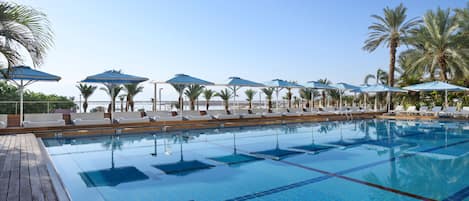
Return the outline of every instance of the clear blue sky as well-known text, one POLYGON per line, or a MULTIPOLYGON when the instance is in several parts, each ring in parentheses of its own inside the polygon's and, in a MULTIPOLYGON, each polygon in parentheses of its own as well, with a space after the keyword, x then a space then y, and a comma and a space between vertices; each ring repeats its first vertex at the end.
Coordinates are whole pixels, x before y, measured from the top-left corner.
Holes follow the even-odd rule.
MULTIPOLYGON (((302 82, 323 78, 327 78, 335 82, 342 81, 354 84, 361 84, 366 74, 375 72, 378 67, 386 69, 389 61, 387 48, 381 48, 372 53, 367 53, 361 49, 368 32, 367 27, 372 23, 371 14, 381 14, 384 7, 389 6, 393 7, 402 2, 393 0, 369 0, 365 1, 331 0, 318 1, 314 0, 144 0, 135 1, 125 0, 120 1, 110 0, 23 0, 17 1, 37 8, 48 14, 55 33, 55 45, 49 52, 42 70, 62 76, 63 80, 58 83, 38 83, 30 89, 45 92, 78 97, 79 91, 75 88, 76 82, 91 74, 99 73, 109 69, 120 69, 127 73, 148 77, 152 80, 164 81, 177 73, 185 73, 218 83, 224 82, 229 76, 237 76, 257 81, 266 81, 277 78, 302 82)), ((422 16, 428 9, 463 7, 466 2, 462 0, 414 0, 404 2, 410 17, 422 16)), ((140 100, 152 98, 153 87, 145 82, 145 91, 136 98, 140 100)), ((176 96, 174 91, 168 87, 162 91, 167 100, 176 96)), ((91 98, 105 100, 104 92, 99 91, 91 98)))

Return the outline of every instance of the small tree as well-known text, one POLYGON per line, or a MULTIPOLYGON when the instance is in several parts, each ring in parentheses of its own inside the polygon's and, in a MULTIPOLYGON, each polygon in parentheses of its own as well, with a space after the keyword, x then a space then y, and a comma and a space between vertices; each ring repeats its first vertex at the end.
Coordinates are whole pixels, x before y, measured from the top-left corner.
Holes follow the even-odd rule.
POLYGON ((143 91, 143 87, 142 86, 138 86, 138 84, 126 84, 128 85, 124 85, 124 90, 128 93, 126 94, 127 98, 126 111, 128 111, 129 107, 132 112, 134 111, 134 97, 139 93, 143 91))
POLYGON ((119 94, 122 89, 122 87, 121 86, 113 85, 105 85, 105 87, 101 87, 100 89, 106 92, 111 98, 111 103, 108 106, 108 111, 110 114, 111 110, 115 112, 115 103, 116 98, 119 94), (112 105, 114 106, 112 109, 111 106, 112 105), (111 93, 113 96, 111 97, 111 93))
POLYGON ((245 94, 247 98, 246 100, 248 101, 249 106, 249 110, 253 109, 252 108, 252 102, 254 98, 254 97, 257 93, 257 92, 251 89, 249 89, 245 91, 245 94))
POLYGON ((265 95, 268 102, 268 110, 271 111, 272 109, 272 96, 275 89, 276 88, 271 87, 269 88, 263 88, 262 90, 265 95))
POLYGON ((206 108, 207 112, 209 110, 210 102, 211 98, 215 95, 215 91, 208 89, 207 89, 203 91, 203 95, 206 101, 206 108))
POLYGON ((95 86, 84 84, 78 84, 80 85, 76 86, 80 91, 84 99, 83 108, 84 113, 86 113, 88 106, 88 98, 93 94, 97 87, 95 86))
POLYGON ((204 89, 204 87, 200 85, 194 84, 195 85, 191 85, 185 90, 184 94, 189 98, 190 102, 190 108, 192 111, 195 110, 195 102, 202 93, 204 89))
POLYGON ((215 95, 218 96, 223 100, 225 108, 225 111, 228 112, 229 110, 229 100, 232 96, 232 92, 230 91, 226 88, 225 89, 220 91, 220 92, 215 95))

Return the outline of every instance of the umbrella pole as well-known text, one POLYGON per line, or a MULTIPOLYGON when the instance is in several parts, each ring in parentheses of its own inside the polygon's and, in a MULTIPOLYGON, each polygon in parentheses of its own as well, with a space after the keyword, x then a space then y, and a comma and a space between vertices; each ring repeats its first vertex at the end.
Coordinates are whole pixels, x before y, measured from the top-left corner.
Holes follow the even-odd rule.
POLYGON ((342 111, 342 92, 343 91, 339 90, 339 111, 342 111))
POLYGON ((114 95, 114 86, 111 86, 111 119, 110 117, 111 121, 111 125, 113 120, 114 114, 114 97, 113 99, 114 95))
POLYGON ((314 107, 314 92, 312 89, 311 94, 311 100, 312 98, 311 102, 312 102, 311 106, 311 110, 309 111, 313 111, 314 107))
POLYGON ((448 90, 445 90, 445 106, 446 108, 445 109, 449 108, 448 107, 448 98, 447 100, 448 94, 448 90))
POLYGON ((276 90, 276 110, 278 113, 279 109, 279 102, 278 104, 279 98, 279 91, 277 87, 276 90))
POLYGON ((23 99, 24 91, 23 79, 22 81, 21 79, 19 88, 20 96, 20 126, 23 126, 23 122, 24 110, 23 101, 24 103, 23 99))
POLYGON ((239 109, 239 107, 237 103, 236 98, 237 92, 236 94, 237 89, 236 86, 233 86, 233 107, 234 109, 236 106, 236 111, 240 110, 239 109))
POLYGON ((179 100, 180 114, 178 115, 181 115, 181 119, 183 119, 183 114, 182 116, 183 110, 183 101, 182 90, 179 95, 179 100))

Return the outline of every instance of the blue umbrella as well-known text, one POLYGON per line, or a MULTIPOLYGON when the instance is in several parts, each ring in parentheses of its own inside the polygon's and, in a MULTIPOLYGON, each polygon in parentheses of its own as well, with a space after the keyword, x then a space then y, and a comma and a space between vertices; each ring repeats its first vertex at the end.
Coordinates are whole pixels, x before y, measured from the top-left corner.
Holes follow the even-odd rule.
MULTIPOLYGON (((237 90, 241 88, 242 87, 264 87, 265 85, 260 83, 254 82, 249 80, 243 79, 239 77, 229 77, 229 80, 227 84, 226 85, 228 86, 232 86, 233 94, 234 95, 233 98, 236 105, 238 105, 237 101, 236 103, 237 90)), ((239 105, 238 108, 239 110, 239 105)))
POLYGON ((18 66, 10 68, 11 70, 6 69, 2 69, 0 77, 1 79, 10 80, 17 86, 20 94, 20 125, 24 124, 23 123, 23 99, 24 91, 25 87, 37 81, 59 81, 61 78, 57 76, 33 69, 27 66, 18 66))
MULTIPOLYGON (((387 92, 407 92, 407 90, 399 89, 401 88, 392 87, 385 85, 379 84, 375 84, 377 85, 370 85, 362 87, 361 87, 359 91, 365 93, 370 93, 387 92)), ((388 101, 387 105, 388 111, 390 110, 389 97, 389 95, 387 101, 388 101)), ((376 106, 376 102, 375 100, 375 104, 376 106)))
MULTIPOLYGON (((80 82, 91 83, 102 83, 106 85, 119 86, 117 85, 126 84, 135 84, 149 80, 147 79, 149 78, 140 77, 127 74, 121 73, 121 71, 114 70, 110 70, 102 73, 86 77, 85 79, 80 82)), ((112 121, 114 105, 115 104, 113 99, 114 93, 113 95, 114 90, 111 90, 111 121, 112 121)))
MULTIPOLYGON (((214 83, 197 78, 188 75, 182 74, 176 74, 175 77, 172 78, 166 81, 166 83, 178 85, 181 85, 185 87, 188 85, 194 84, 203 85, 214 85, 214 83)), ((180 103, 180 107, 181 117, 182 117, 183 108, 183 104, 182 95, 183 91, 181 91, 179 95, 181 98, 179 105, 180 103)))
POLYGON ((340 111, 342 107, 342 95, 341 97, 342 92, 349 91, 360 90, 360 87, 353 85, 348 84, 346 83, 342 83, 342 82, 340 83, 332 84, 332 86, 339 90, 339 94, 340 98, 339 103, 339 107, 340 111))
POLYGON ((412 91, 445 91, 445 107, 448 107, 447 92, 450 91, 468 91, 469 89, 467 88, 439 81, 432 81, 434 82, 430 82, 413 85, 405 87, 404 88, 404 89, 412 91))
MULTIPOLYGON (((315 81, 309 81, 305 84, 302 85, 306 88, 317 89, 336 89, 336 88, 319 82, 315 81)), ((314 102, 314 93, 312 93, 312 99, 314 102)), ((314 104, 313 105, 314 107, 314 104)))
POLYGON ((284 88, 303 88, 304 86, 291 82, 279 79, 273 79, 273 80, 266 82, 265 85, 266 86, 275 88, 276 96, 276 109, 278 110, 279 107, 278 106, 279 92, 284 88))

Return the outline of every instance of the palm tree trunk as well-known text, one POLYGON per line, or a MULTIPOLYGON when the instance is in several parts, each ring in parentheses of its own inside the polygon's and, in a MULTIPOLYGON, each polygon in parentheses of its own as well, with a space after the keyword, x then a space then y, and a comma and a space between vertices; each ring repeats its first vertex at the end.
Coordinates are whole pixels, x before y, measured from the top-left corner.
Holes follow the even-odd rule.
POLYGON ((439 58, 439 62, 438 60, 441 69, 440 74, 440 78, 441 76, 442 81, 446 82, 447 80, 447 65, 446 63, 445 56, 443 56, 439 58))
MULTIPOLYGON (((398 42, 396 38, 392 38, 394 39, 391 39, 390 48, 390 62, 389 67, 388 82, 388 86, 394 86, 394 77, 395 67, 396 57, 396 53, 398 42)), ((391 94, 389 91, 388 93, 390 104, 390 108, 393 109, 392 98, 391 94)))
POLYGON ((249 100, 249 110, 253 109, 252 108, 252 100, 249 100))
POLYGON ((209 109, 209 101, 211 100, 206 100, 206 111, 210 110, 209 109))
POLYGON ((291 100, 292 96, 291 92, 291 88, 288 88, 288 108, 291 108, 291 100))
POLYGON ((83 105, 83 109, 85 114, 87 111, 88 105, 88 101, 89 100, 85 99, 83 105))
POLYGON ((190 101, 190 107, 191 111, 194 111, 195 109, 195 101, 196 100, 192 99, 190 101))

